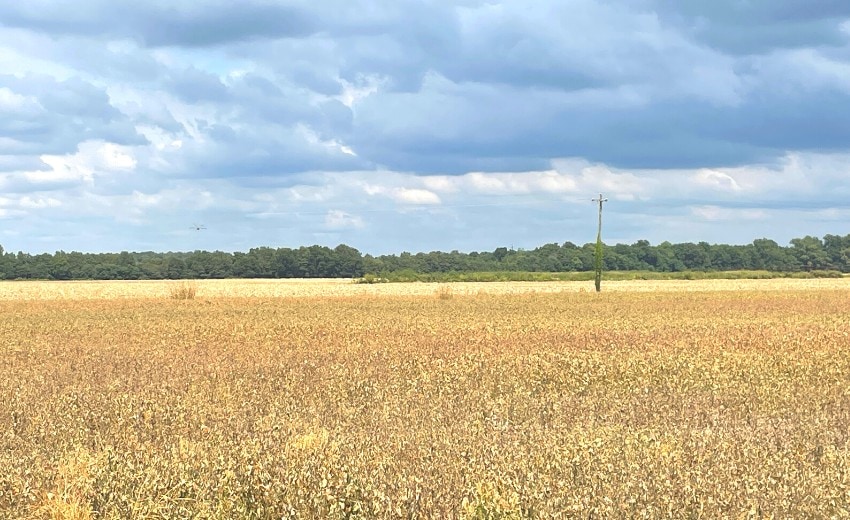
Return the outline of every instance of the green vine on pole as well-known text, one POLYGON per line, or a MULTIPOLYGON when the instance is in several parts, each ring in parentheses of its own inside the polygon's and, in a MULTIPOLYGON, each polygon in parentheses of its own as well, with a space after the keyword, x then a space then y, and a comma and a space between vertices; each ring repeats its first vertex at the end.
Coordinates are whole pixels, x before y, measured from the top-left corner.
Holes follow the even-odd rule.
POLYGON ((602 247, 601 236, 597 235, 597 241, 595 251, 595 284, 596 292, 601 292, 602 266, 602 259, 603 251, 602 247))
POLYGON ((608 199, 603 198, 601 192, 598 199, 591 199, 595 202, 598 202, 598 230, 595 251, 595 284, 596 292, 601 292, 601 287, 603 263, 602 258, 603 254, 602 235, 602 211, 603 203, 607 201, 608 199))

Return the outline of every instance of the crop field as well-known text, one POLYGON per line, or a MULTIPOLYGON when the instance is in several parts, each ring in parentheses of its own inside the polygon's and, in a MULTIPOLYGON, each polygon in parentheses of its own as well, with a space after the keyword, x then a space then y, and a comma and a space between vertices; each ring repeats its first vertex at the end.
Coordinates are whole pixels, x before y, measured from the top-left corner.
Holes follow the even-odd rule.
MULTIPOLYGON (((239 280, 145 281, 0 281, 0 300, 70 300, 153 298, 168 298, 174 290, 188 286, 196 288, 199 295, 206 298, 237 297, 280 298, 295 297, 384 296, 430 296, 442 289, 458 295, 594 292, 593 281, 511 282, 471 282, 356 284, 350 279, 244 279, 239 280)), ((787 278, 765 279, 671 280, 654 280, 604 281, 605 292, 666 292, 747 291, 812 291, 840 289, 850 290, 850 277, 842 278, 800 279, 787 278)))
POLYGON ((782 280, 612 282, 596 295, 591 282, 361 285, 336 281, 265 281, 0 283, 0 518, 90 519, 207 518, 850 518, 850 280, 782 280), (194 299, 175 299, 175 289, 191 284, 194 299))

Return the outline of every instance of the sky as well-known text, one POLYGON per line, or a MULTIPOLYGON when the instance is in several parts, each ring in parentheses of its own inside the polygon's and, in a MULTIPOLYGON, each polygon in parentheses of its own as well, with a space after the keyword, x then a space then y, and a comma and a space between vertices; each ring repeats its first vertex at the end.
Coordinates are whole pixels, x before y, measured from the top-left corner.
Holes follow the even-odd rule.
POLYGON ((768 237, 784 245, 794 237, 850 234, 850 3, 845 0, 432 0, 81 0, 0 2, 0 243, 6 251, 43 252, 192 251, 346 244, 372 254, 429 251, 491 251, 500 246, 529 249, 548 243, 595 241, 597 220, 594 197, 605 196, 603 237, 606 243, 663 242, 747 243, 768 237))

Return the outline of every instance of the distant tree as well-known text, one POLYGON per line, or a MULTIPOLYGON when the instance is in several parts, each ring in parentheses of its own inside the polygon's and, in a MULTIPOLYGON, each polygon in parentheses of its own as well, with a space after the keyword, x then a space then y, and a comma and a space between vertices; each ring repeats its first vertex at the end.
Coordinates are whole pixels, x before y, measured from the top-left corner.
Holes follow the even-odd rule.
POLYGON ((260 278, 259 274, 260 270, 257 264, 257 258, 253 255, 240 252, 233 253, 232 274, 234 277, 245 278, 260 278))
POLYGON ((850 234, 843 237, 836 235, 826 234, 823 239, 824 249, 828 256, 830 264, 843 272, 850 272, 850 234))
POLYGON ((49 273, 49 278, 57 280, 68 280, 72 278, 71 266, 67 254, 62 251, 58 251, 53 255, 49 273))
MULTIPOLYGON (((366 273, 393 273, 404 272, 416 274, 483 271, 593 271, 596 248, 593 242, 580 247, 569 241, 559 245, 555 243, 545 244, 532 250, 497 248, 493 251, 462 253, 456 250, 447 253, 439 251, 374 256, 361 254, 357 249, 341 243, 333 249, 317 245, 295 249, 260 247, 237 253, 197 251, 188 253, 127 252, 97 254, 59 251, 53 254, 8 253, 0 246, 0 279, 122 279, 268 277, 358 277, 366 273)), ((834 269, 850 272, 850 236, 827 235, 822 239, 811 236, 793 239, 787 248, 769 239, 758 239, 747 245, 709 244, 705 242, 672 244, 666 241, 654 246, 644 239, 631 244, 602 245, 603 268, 611 270, 655 270, 659 271, 764 269, 775 271, 834 269)))
POLYGON ((685 265, 676 255, 675 247, 669 242, 665 241, 655 247, 656 264, 655 266, 657 271, 672 272, 676 272, 685 270, 685 265))
POLYGON ((582 261, 579 255, 575 255, 570 261, 568 265, 568 271, 582 271, 586 270, 586 266, 582 261))
POLYGON ((791 240, 792 248, 792 253, 799 262, 804 270, 815 270, 828 269, 832 268, 829 256, 824 248, 824 244, 819 238, 811 236, 806 236, 802 238, 796 238, 791 240))
POLYGON ((682 265, 685 269, 694 270, 703 270, 710 269, 711 265, 711 258, 707 249, 703 246, 699 244, 689 243, 682 243, 673 246, 673 251, 676 258, 682 265))
POLYGON ((162 277, 169 279, 179 279, 188 278, 185 262, 180 258, 173 255, 169 255, 164 260, 162 264, 162 277))
POLYGON ((840 251, 840 255, 838 259, 834 263, 841 271, 846 273, 850 271, 850 247, 847 247, 840 251))
POLYGON ((333 251, 334 255, 333 272, 331 276, 340 277, 345 277, 350 278, 363 276, 363 260, 360 252, 354 248, 340 243, 333 251))
POLYGON ((319 278, 331 276, 334 271, 334 264, 333 253, 331 249, 325 246, 314 245, 312 246, 299 248, 298 253, 298 267, 302 277, 309 278, 319 278))
POLYGON ((275 264, 276 250, 269 247, 251 248, 247 254, 252 260, 251 264, 253 272, 251 277, 264 278, 271 278, 275 276, 275 264))
POLYGON ((609 269, 620 270, 646 270, 650 266, 640 261, 634 247, 626 244, 617 244, 612 247, 610 252, 605 253, 606 257, 612 256, 612 263, 609 269))
POLYGON ((786 249, 781 247, 775 241, 767 239, 758 239, 753 241, 753 264, 750 268, 757 269, 764 269, 774 271, 789 271, 799 269, 800 265, 796 258, 786 249))
POLYGON ((655 248, 651 246, 647 240, 639 240, 631 246, 632 253, 636 260, 641 263, 644 269, 653 270, 658 270, 658 257, 655 248))
POLYGON ((214 252, 200 251, 196 251, 189 256, 186 261, 186 273, 189 278, 212 279, 221 279, 231 276, 232 270, 232 257, 229 253, 218 251, 214 252))
POLYGON ((287 248, 280 248, 275 251, 273 263, 273 268, 275 276, 282 278, 295 278, 301 276, 299 267, 297 251, 287 248))
POLYGON ((564 270, 562 263, 562 250, 559 244, 555 243, 551 243, 538 247, 532 251, 534 271, 552 272, 556 272, 564 270))
POLYGON ((374 274, 381 273, 386 271, 383 261, 379 258, 374 257, 369 254, 367 254, 362 257, 363 273, 369 273, 374 274))

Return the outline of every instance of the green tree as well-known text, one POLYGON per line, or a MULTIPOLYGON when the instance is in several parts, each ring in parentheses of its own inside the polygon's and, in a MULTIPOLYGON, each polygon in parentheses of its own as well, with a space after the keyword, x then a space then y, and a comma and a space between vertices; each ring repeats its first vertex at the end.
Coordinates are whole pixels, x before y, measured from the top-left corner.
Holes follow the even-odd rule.
POLYGON ((493 252, 493 256, 497 262, 501 262, 508 254, 508 249, 505 247, 498 247, 500 248, 496 248, 493 252))
POLYGON ((269 247, 260 247, 250 249, 247 255, 252 260, 251 264, 253 272, 251 277, 264 278, 271 278, 275 276, 275 262, 276 250, 269 247))
POLYGON ((774 240, 764 239, 758 239, 753 241, 753 248, 754 252, 752 269, 764 269, 774 271, 791 271, 799 268, 800 264, 788 250, 780 246, 774 240))
POLYGON ((180 258, 174 255, 169 255, 164 260, 162 264, 162 274, 164 278, 171 279, 180 279, 187 278, 185 262, 180 258))
POLYGON ((298 255, 297 251, 287 248, 280 248, 275 251, 273 266, 275 276, 282 278, 294 278, 300 276, 300 271, 298 261, 298 255))
POLYGON ((334 267, 332 276, 352 278, 363 276, 363 260, 360 252, 356 249, 340 243, 333 251, 334 255, 334 267))
POLYGON ((848 254, 850 254, 850 234, 843 237, 836 235, 826 234, 823 239, 824 249, 828 255, 830 264, 843 272, 850 272, 850 262, 848 262, 848 254))
POLYGON ((57 280, 68 280, 72 278, 71 266, 66 253, 62 251, 57 251, 53 256, 49 273, 51 278, 57 280))
POLYGON ((791 240, 793 254, 803 268, 808 271, 814 270, 831 269, 832 267, 830 260, 823 243, 819 238, 811 236, 806 236, 802 238, 796 238, 791 240))
POLYGON ((705 270, 711 268, 711 258, 709 252, 702 244, 686 243, 673 245, 674 255, 685 269, 696 270, 705 270))

